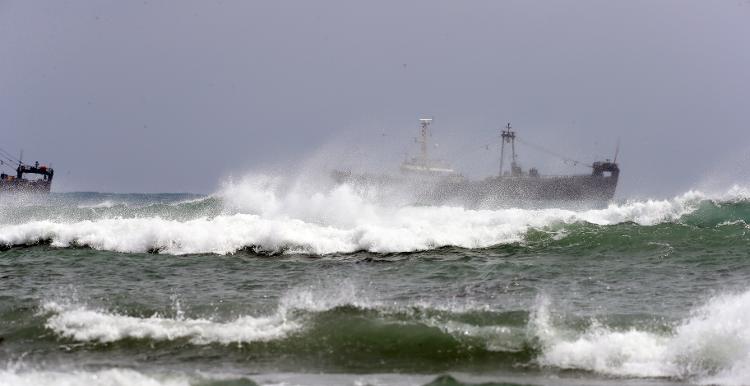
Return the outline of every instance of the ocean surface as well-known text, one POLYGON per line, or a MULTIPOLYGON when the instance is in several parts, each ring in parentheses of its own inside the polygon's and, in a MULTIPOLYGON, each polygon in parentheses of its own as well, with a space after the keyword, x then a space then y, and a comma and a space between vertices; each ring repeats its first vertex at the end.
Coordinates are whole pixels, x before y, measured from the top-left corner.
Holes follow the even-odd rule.
POLYGON ((0 385, 602 385, 750 384, 750 190, 735 186, 715 195, 693 190, 668 199, 619 200, 603 208, 469 209, 458 206, 426 206, 383 202, 344 185, 311 190, 269 177, 255 177, 227 184, 214 195, 154 194, 54 193, 47 197, 0 197, 0 385))

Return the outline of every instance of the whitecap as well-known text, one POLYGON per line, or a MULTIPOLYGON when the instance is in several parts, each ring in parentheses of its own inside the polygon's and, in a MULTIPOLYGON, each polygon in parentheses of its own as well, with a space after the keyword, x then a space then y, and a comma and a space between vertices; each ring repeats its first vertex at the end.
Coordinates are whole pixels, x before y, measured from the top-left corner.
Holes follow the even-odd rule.
MULTIPOLYGON (((129 253, 159 252, 166 254, 231 254, 246 248, 265 253, 304 253, 316 255, 362 251, 382 253, 423 251, 447 246, 467 248, 482 248, 503 244, 522 242, 529 229, 544 229, 553 225, 582 222, 600 225, 611 225, 630 222, 645 226, 677 221, 683 216, 696 210, 701 202, 709 198, 699 192, 691 191, 670 200, 646 200, 612 204, 602 209, 575 210, 558 208, 540 209, 511 208, 491 210, 477 210, 454 206, 390 206, 375 202, 355 193, 351 187, 343 185, 312 192, 292 186, 282 189, 276 179, 259 179, 250 183, 231 185, 218 195, 228 208, 220 215, 180 219, 151 217, 105 218, 81 221, 40 220, 0 227, 0 243, 7 246, 28 245, 49 241, 54 247, 87 246, 95 249, 129 253)), ((566 237, 563 231, 557 237, 566 237)))
POLYGON ((42 308, 53 313, 46 323, 46 327, 62 336, 82 342, 112 342, 124 339, 149 339, 159 341, 166 341, 178 339, 187 339, 194 344, 203 344, 218 343, 223 344, 268 341, 283 338, 301 327, 298 323, 287 319, 283 313, 257 317, 243 316, 227 321, 217 321, 206 319, 169 318, 156 315, 145 317, 124 315, 104 310, 91 309, 81 305, 46 302, 42 308))
POLYGON ((530 326, 533 334, 542 343, 542 353, 538 359, 541 365, 567 369, 581 369, 609 375, 639 377, 665 377, 690 380, 703 384, 741 385, 750 383, 750 302, 750 291, 737 294, 726 294, 713 298, 676 326, 671 333, 660 333, 632 328, 624 330, 615 330, 595 323, 583 333, 577 334, 562 330, 554 326, 549 317, 549 300, 543 296, 533 316, 530 326))

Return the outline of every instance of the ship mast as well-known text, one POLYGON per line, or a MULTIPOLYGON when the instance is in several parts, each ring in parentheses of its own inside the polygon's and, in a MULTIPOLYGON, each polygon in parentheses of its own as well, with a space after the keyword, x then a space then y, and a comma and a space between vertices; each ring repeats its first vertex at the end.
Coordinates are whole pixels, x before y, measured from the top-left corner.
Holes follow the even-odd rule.
POLYGON ((421 157, 422 165, 428 165, 428 142, 429 126, 432 122, 432 118, 420 118, 421 135, 421 139, 416 141, 420 142, 421 157))
POLYGON ((500 165, 499 176, 502 177, 503 175, 504 151, 506 143, 510 143, 512 152, 511 157, 511 174, 513 175, 517 169, 517 158, 515 150, 515 132, 511 130, 512 128, 510 123, 507 123, 506 127, 501 131, 501 146, 500 165))

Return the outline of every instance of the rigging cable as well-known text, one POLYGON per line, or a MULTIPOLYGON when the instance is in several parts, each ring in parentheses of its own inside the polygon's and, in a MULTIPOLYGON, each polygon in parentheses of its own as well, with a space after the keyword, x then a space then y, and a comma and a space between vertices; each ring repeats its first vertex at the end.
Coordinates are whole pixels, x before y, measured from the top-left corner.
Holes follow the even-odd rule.
POLYGON ((0 161, 1 161, 5 164, 11 165, 9 164, 15 164, 16 162, 16 161, 1 154, 0 155, 0 161), (7 162, 8 161, 10 162, 7 162))
POLYGON ((6 158, 14 162, 22 163, 21 160, 18 159, 11 155, 11 153, 1 148, 0 149, 0 155, 2 155, 6 158))
MULTIPOLYGON (((487 138, 479 143, 483 143, 485 144, 478 145, 474 143, 468 144, 457 149, 442 154, 442 156, 447 158, 454 159, 464 159, 470 155, 469 151, 475 152, 481 150, 489 150, 491 146, 495 146, 490 144, 489 143, 491 138, 487 138)), ((492 139, 494 139, 495 135, 493 135, 492 139)))
POLYGON ((516 140, 521 143, 525 145, 558 158, 562 160, 567 163, 571 163, 575 166, 579 165, 583 165, 591 168, 593 165, 579 161, 569 157, 560 154, 539 145, 534 144, 521 139, 517 137, 516 140))
POLYGON ((16 169, 6 162, 4 160, 0 159, 0 167, 2 167, 6 168, 10 171, 15 172, 16 170, 16 169))

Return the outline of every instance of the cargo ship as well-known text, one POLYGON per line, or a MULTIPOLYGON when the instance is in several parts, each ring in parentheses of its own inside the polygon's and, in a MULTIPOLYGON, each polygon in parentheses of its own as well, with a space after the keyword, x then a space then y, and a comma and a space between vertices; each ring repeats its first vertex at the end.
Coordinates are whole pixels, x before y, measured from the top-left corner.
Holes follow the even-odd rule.
POLYGON ((394 191, 407 192, 416 199, 416 204, 436 205, 447 204, 460 204, 472 207, 497 206, 512 206, 528 204, 535 206, 546 203, 555 204, 562 202, 603 204, 614 198, 620 171, 617 161, 617 151, 613 160, 597 161, 585 166, 591 167, 591 173, 578 175, 543 175, 535 167, 526 171, 521 168, 516 151, 517 135, 509 123, 501 129, 500 138, 501 142, 499 174, 480 180, 471 180, 455 170, 443 161, 431 159, 428 153, 429 132, 432 119, 423 117, 420 121, 420 155, 403 161, 398 174, 356 174, 349 171, 335 170, 332 175, 334 180, 339 183, 348 183, 360 190, 374 190, 378 192, 389 192, 394 191), (510 147, 510 168, 505 170, 506 146, 510 147))

